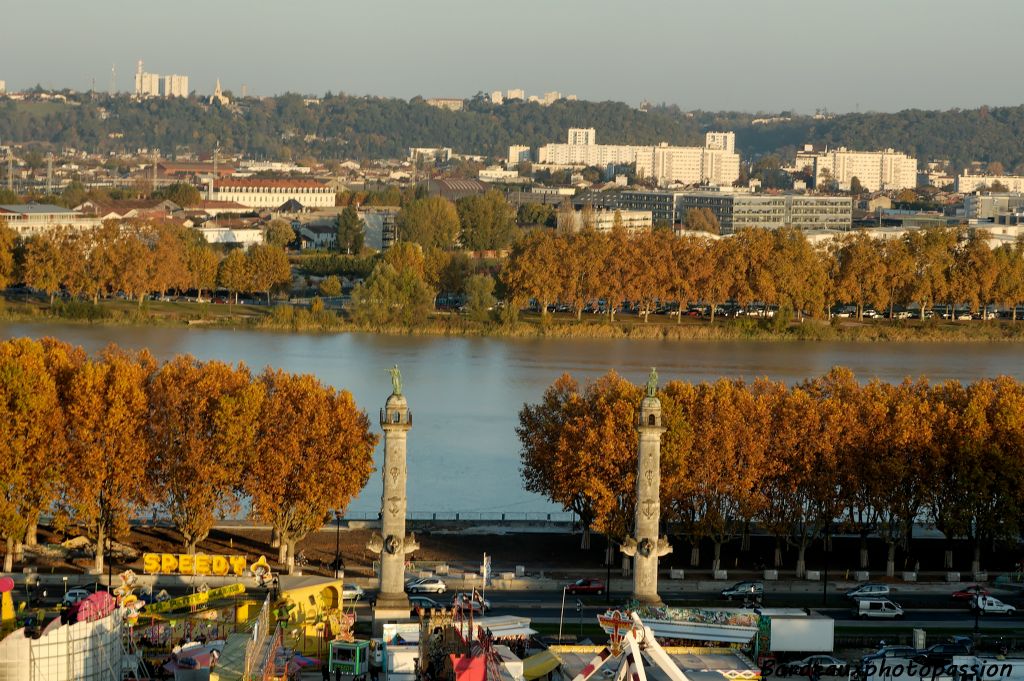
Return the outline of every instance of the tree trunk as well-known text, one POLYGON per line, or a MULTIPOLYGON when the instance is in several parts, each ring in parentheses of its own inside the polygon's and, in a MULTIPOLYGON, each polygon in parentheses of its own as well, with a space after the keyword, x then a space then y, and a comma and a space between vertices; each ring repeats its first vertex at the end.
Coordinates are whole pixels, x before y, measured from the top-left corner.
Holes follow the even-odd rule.
POLYGON ((14 541, 12 537, 7 537, 6 542, 6 548, 3 566, 3 571, 10 574, 13 570, 14 546, 14 541))
POLYGON ((780 541, 776 540, 773 559, 773 567, 777 570, 781 568, 783 563, 782 546, 780 541))
POLYGON ((694 568, 698 567, 700 562, 700 547, 698 543, 691 544, 690 566, 694 568))
POLYGON ((951 547, 947 547, 944 552, 944 568, 947 570, 951 570, 953 567, 953 551, 951 547))
POLYGON ((34 547, 38 544, 37 538, 38 532, 38 522, 39 514, 33 514, 28 521, 24 540, 25 546, 34 547))
POLYGON ((719 571, 721 563, 720 557, 722 543, 719 541, 715 541, 714 546, 714 556, 712 566, 712 571, 719 571))
POLYGON ((972 573, 976 573, 981 571, 980 552, 980 539, 976 539, 974 543, 972 563, 972 573))
POLYGON ((868 541, 866 536, 862 534, 860 539, 859 560, 859 566, 861 570, 867 570, 869 566, 868 541))
POLYGON ((895 572, 895 558, 896 546, 895 542, 890 540, 887 544, 886 577, 893 577, 895 572))
POLYGON ((740 552, 749 552, 751 539, 750 534, 750 521, 744 523, 742 529, 740 552))
POLYGON ((797 579, 803 579, 806 575, 806 562, 805 557, 806 549, 806 545, 803 544, 798 547, 798 554, 796 564, 796 573, 795 575, 797 579))
POLYGON ((285 541, 280 541, 278 547, 278 563, 283 565, 287 565, 288 559, 288 543, 285 541))
POLYGON ((581 542, 580 546, 581 550, 589 550, 591 547, 591 528, 589 522, 583 526, 581 537, 581 542))
POLYGON ((294 574, 296 566, 295 561, 295 547, 296 541, 294 539, 287 542, 287 549, 288 553, 287 560, 287 570, 288 574, 294 574))
POLYGON ((270 544, 271 548, 279 548, 281 545, 281 539, 279 530, 275 527, 276 528, 272 528, 270 544))
POLYGON ((19 562, 24 562, 24 544, 22 540, 16 538, 14 546, 14 559, 19 562))
POLYGON ((622 577, 629 577, 631 574, 632 561, 631 557, 623 553, 622 556, 621 573, 622 577))
POLYGON ((104 559, 105 551, 104 551, 106 536, 105 529, 101 522, 97 530, 97 539, 94 560, 94 568, 98 573, 102 573, 104 566, 104 559))

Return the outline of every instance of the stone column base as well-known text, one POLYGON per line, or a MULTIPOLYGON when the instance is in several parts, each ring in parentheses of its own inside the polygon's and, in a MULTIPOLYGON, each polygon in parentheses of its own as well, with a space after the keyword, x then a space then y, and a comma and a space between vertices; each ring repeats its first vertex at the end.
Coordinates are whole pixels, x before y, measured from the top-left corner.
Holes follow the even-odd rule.
POLYGON ((375 603, 373 611, 372 636, 377 637, 382 635, 383 624, 389 622, 403 622, 412 620, 410 613, 411 608, 408 598, 403 592, 399 594, 380 594, 375 603))
POLYGON ((642 605, 645 605, 657 607, 665 605, 657 593, 639 594, 635 593, 631 596, 642 605))

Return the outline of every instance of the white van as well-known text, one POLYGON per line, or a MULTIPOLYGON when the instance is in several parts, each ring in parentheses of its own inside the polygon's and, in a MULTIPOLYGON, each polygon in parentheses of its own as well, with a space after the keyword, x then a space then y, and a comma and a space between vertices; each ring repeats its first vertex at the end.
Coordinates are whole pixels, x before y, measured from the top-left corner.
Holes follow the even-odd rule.
POLYGON ((881 618, 900 619, 904 617, 904 612, 901 606, 885 598, 878 598, 874 599, 863 599, 858 601, 857 615, 862 619, 871 618, 881 618))

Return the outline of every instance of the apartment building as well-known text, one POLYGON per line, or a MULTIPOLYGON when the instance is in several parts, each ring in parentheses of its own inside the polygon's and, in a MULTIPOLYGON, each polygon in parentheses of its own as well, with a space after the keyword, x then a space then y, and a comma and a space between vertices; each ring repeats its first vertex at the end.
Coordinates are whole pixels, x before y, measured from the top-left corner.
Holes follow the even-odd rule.
POLYGON ((313 180, 273 179, 241 179, 227 178, 214 181, 212 200, 223 201, 233 201, 248 208, 276 209, 291 200, 296 201, 306 208, 316 208, 331 207, 335 206, 335 190, 328 184, 313 180))
POLYGON ((161 95, 165 97, 188 97, 189 93, 189 80, 187 76, 172 74, 163 77, 162 82, 161 95))
POLYGON ((425 100, 425 103, 436 108, 440 108, 455 112, 462 111, 465 105, 465 100, 458 98, 430 98, 425 100))
MULTIPOLYGON (((918 178, 917 167, 917 159, 892 149, 865 152, 849 150, 843 146, 839 148, 818 153, 813 155, 813 168, 816 187, 822 187, 834 180, 841 190, 849 190, 852 179, 856 177, 866 191, 895 190, 916 187, 918 178)), ((798 155, 797 164, 807 160, 807 156, 798 155)))
POLYGON ((1024 176, 1018 175, 996 175, 962 174, 956 178, 956 192, 967 193, 989 189, 997 183, 1003 186, 1007 192, 1024 192, 1024 176))
POLYGON ((596 131, 592 128, 570 128, 566 144, 550 143, 538 149, 538 163, 560 166, 598 166, 635 164, 637 175, 641 177, 653 177, 661 186, 706 184, 718 186, 732 185, 739 177, 739 155, 735 153, 735 137, 733 133, 712 132, 707 134, 704 147, 680 147, 663 144, 657 146, 605 145, 596 143, 596 131))

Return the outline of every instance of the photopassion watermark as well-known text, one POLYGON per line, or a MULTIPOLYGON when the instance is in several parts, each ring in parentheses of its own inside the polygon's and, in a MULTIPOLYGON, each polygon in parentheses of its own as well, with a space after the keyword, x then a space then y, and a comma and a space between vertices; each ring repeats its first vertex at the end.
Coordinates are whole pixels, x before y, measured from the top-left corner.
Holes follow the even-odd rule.
MULTIPOLYGON (((896 661, 887 661, 883 659, 877 662, 872 661, 857 669, 857 675, 861 678, 897 679, 906 678, 935 679, 941 677, 984 679, 1009 678, 1013 672, 1013 663, 985 663, 980 661, 970 664, 933 664, 919 663, 912 660, 896 661)), ((849 677, 851 670, 850 665, 802 665, 766 660, 761 667, 762 678, 774 677, 806 677, 815 679, 825 676, 849 677)))

